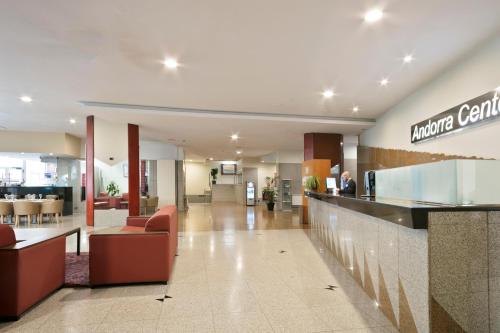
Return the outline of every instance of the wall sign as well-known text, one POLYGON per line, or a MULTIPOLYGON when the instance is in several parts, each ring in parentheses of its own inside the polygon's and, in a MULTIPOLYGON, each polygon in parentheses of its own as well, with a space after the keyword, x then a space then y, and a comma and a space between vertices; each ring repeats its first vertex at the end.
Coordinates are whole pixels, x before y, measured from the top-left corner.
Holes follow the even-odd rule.
POLYGON ((500 119, 500 103, 499 98, 500 90, 497 89, 470 100, 432 117, 411 126, 411 143, 417 143, 434 138, 470 127, 484 124, 488 122, 500 119))

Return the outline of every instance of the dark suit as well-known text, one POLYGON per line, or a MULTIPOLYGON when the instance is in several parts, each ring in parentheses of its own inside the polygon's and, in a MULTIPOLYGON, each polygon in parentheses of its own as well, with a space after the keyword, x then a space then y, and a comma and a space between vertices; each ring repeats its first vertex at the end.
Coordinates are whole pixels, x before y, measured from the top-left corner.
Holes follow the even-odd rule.
POLYGON ((339 193, 348 194, 355 194, 356 192, 356 184, 354 180, 350 179, 349 179, 343 189, 340 190, 339 193))

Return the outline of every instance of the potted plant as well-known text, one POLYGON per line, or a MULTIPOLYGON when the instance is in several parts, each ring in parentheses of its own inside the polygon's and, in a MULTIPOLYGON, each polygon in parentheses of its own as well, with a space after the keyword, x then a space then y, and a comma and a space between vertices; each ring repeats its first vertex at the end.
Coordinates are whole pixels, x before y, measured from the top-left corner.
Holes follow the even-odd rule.
POLYGON ((212 177, 212 184, 216 184, 216 181, 218 172, 218 168, 212 168, 210 172, 210 173, 212 177))
POLYGON ((313 175, 314 176, 309 176, 306 180, 304 187, 309 191, 315 191, 319 188, 320 184, 318 177, 313 175))
POLYGON ((112 181, 107 185, 106 189, 106 193, 107 192, 109 196, 114 196, 119 193, 119 188, 117 184, 113 181, 112 181))
POLYGON ((262 195, 262 199, 267 202, 266 203, 267 207, 269 211, 273 211, 274 209, 275 201, 277 193, 277 192, 274 186, 275 179, 271 177, 266 177, 265 182, 266 180, 266 187, 263 188, 262 195))
POLYGON ((262 194, 263 200, 267 201, 266 202, 267 208, 269 211, 273 211, 274 209, 275 202, 276 192, 273 188, 264 188, 262 194))

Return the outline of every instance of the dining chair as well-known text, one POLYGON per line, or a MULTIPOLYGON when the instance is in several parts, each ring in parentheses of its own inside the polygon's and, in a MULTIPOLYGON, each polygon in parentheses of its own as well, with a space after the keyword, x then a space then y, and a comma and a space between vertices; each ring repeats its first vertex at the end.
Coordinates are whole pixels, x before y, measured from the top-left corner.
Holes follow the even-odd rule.
POLYGON ((0 223, 3 224, 5 223, 5 217, 10 216, 12 216, 13 212, 13 206, 11 202, 5 201, 0 201, 0 223))
POLYGON ((52 218, 55 217, 57 223, 61 222, 60 221, 59 217, 62 216, 64 201, 65 200, 48 200, 41 203, 40 214, 38 221, 39 224, 43 223, 43 219, 44 215, 48 215, 48 221, 51 222, 52 218))
POLYGON ((48 194, 47 196, 46 194, 46 199, 51 200, 55 200, 59 199, 59 196, 58 195, 48 194))
POLYGON ((143 212, 144 212, 144 216, 148 215, 147 214, 147 198, 145 197, 141 197, 140 200, 140 211, 143 212))
POLYGON ((15 222, 16 227, 18 226, 20 221, 20 217, 27 216, 28 226, 31 224, 33 215, 38 223, 38 219, 40 212, 40 203, 26 200, 18 200, 13 202, 13 206, 14 210, 15 222))
POLYGON ((153 214, 155 213, 158 207, 159 197, 157 196, 152 196, 148 198, 147 197, 146 207, 146 211, 151 211, 152 209, 153 214))

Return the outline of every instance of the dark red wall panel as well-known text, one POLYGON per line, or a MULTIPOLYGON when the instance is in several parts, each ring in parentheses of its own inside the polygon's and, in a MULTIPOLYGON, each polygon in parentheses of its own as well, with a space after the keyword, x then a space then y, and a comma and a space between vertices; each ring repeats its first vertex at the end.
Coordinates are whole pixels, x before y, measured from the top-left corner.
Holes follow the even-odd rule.
POLYGON ((86 137, 86 173, 85 177, 86 197, 86 218, 87 226, 94 226, 94 116, 87 116, 86 137))
POLYGON ((139 180, 140 182, 139 159, 139 129, 138 125, 128 124, 128 156, 129 172, 128 176, 129 194, 129 216, 138 216, 140 213, 140 187, 139 180))

